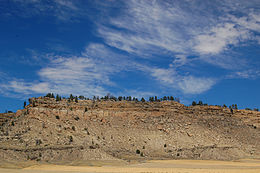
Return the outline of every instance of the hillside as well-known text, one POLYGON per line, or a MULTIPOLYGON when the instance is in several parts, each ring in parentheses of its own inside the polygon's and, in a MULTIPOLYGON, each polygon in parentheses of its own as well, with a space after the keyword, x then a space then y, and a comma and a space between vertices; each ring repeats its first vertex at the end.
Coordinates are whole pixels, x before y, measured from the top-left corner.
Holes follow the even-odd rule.
POLYGON ((16 113, 0 114, 0 159, 7 162, 24 161, 32 160, 48 162, 66 161, 103 160, 121 160, 166 159, 202 159, 229 160, 245 158, 260 158, 260 112, 245 110, 234 110, 234 114, 231 114, 229 109, 216 106, 186 106, 174 101, 150 102, 120 101, 103 101, 79 100, 78 103, 64 99, 57 101, 55 99, 46 97, 31 98, 31 104, 22 110, 18 110, 16 113))

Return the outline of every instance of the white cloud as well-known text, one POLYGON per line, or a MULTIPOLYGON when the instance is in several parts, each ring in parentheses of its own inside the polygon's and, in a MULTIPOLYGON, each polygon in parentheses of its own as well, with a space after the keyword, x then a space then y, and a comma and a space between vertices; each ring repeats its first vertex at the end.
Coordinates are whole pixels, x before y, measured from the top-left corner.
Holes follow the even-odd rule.
POLYGON ((65 95, 69 95, 70 93, 78 95, 83 95, 91 97, 94 95, 102 96, 109 92, 104 87, 109 86, 117 87, 115 83, 110 80, 111 76, 122 71, 126 72, 131 70, 136 69, 134 61, 129 61, 127 57, 123 56, 112 51, 108 48, 103 45, 99 44, 91 44, 82 52, 82 56, 71 56, 67 57, 59 56, 52 56, 48 55, 47 59, 50 61, 46 65, 37 71, 38 76, 41 81, 28 82, 18 79, 7 79, 11 82, 0 87, 3 90, 10 92, 12 91, 20 95, 41 94, 51 92, 60 94, 65 95))
POLYGON ((79 16, 83 15, 83 11, 78 7, 77 2, 78 1, 62 0, 45 1, 39 0, 12 0, 13 4, 15 10, 11 9, 7 9, 9 10, 8 14, 10 15, 8 16, 14 16, 18 15, 22 17, 31 17, 37 15, 48 15, 53 16, 60 21, 66 22, 69 21, 77 21, 74 19, 79 16))
POLYGON ((227 45, 236 45, 241 41, 248 38, 249 34, 247 30, 241 29, 236 28, 236 25, 232 23, 225 23, 212 28, 211 29, 209 33, 205 34, 198 35, 195 39, 195 44, 194 48, 198 53, 203 54, 218 54, 227 49, 228 49, 227 45))
POLYGON ((258 43, 259 45, 260 43, 260 36, 257 36, 256 39, 258 43))
POLYGON ((225 77, 228 79, 233 78, 239 78, 250 79, 254 79, 260 77, 260 70, 256 70, 248 69, 250 70, 238 71, 233 72, 225 77))
POLYGON ((176 67, 176 68, 184 65, 188 63, 189 62, 191 61, 186 57, 188 56, 184 55, 177 55, 173 61, 171 65, 170 63, 170 67, 176 67))
POLYGON ((158 68, 155 68, 151 69, 151 76, 154 77, 155 77, 155 79, 160 81, 166 84, 173 84, 175 81, 175 79, 177 76, 176 72, 172 69, 166 69, 158 68))
POLYGON ((41 94, 51 92, 60 94, 64 95, 68 95, 71 93, 78 95, 83 94, 87 96, 98 95, 105 95, 107 92, 103 87, 107 85, 113 85, 108 76, 115 70, 109 70, 110 68, 105 67, 105 64, 99 63, 90 58, 84 57, 73 57, 54 57, 49 63, 47 67, 44 67, 38 71, 39 78, 41 81, 28 82, 21 80, 13 79, 7 84, 2 84, 1 89, 10 92, 14 92, 21 95, 41 94))
MULTIPOLYGON (((87 46, 80 56, 57 57, 48 58, 49 63, 38 70, 39 81, 34 83, 17 80, 13 80, 9 83, 9 87, 16 92, 28 94, 32 92, 37 93, 44 93, 48 90, 56 93, 68 95, 69 93, 89 95, 103 95, 107 93, 106 86, 118 86, 111 79, 113 75, 120 75, 120 72, 126 72, 137 71, 137 73, 144 73, 155 80, 159 81, 161 85, 190 94, 198 94, 209 90, 216 82, 216 80, 208 77, 196 76, 193 74, 186 76, 190 71, 178 71, 179 67, 186 65, 192 68, 196 63, 192 64, 191 61, 203 61, 230 70, 237 68, 246 68, 242 65, 248 62, 240 55, 233 56, 232 51, 233 47, 237 47, 247 40, 259 40, 252 32, 259 32, 259 23, 260 19, 259 14, 253 11, 247 14, 244 8, 240 10, 242 4, 246 6, 245 2, 236 1, 235 5, 230 1, 223 2, 203 1, 178 1, 174 2, 162 1, 144 1, 130 0, 128 1, 122 1, 124 5, 113 17, 102 16, 103 20, 99 18, 95 19, 98 35, 104 40, 106 45, 92 43, 87 46), (157 62, 162 62, 162 57, 165 63, 170 63, 159 68, 157 62), (229 14, 234 11, 243 14, 242 17, 229 14)), ((51 3, 52 5, 42 3, 42 1, 29 1, 34 8, 29 15, 49 12, 61 20, 69 20, 79 14, 82 9, 76 5, 76 1, 56 0, 51 3)), ((237 73, 237 76, 243 77, 247 77, 246 73, 237 73)))
POLYGON ((203 78, 199 77, 187 76, 188 77, 184 77, 178 84, 178 85, 183 92, 187 94, 199 94, 208 90, 216 83, 216 80, 215 80, 211 78, 203 78))
POLYGON ((183 38, 183 32, 189 28, 184 28, 184 31, 180 31, 183 29, 182 26, 191 22, 192 24, 191 16, 178 7, 175 8, 166 3, 159 3, 156 1, 127 1, 127 7, 125 12, 116 18, 112 18, 108 21, 114 26, 121 29, 110 28, 104 25, 99 26, 99 34, 105 39, 106 43, 112 46, 125 51, 147 57, 153 54, 158 54, 158 51, 162 52, 168 51, 181 52, 185 51, 186 46, 183 44, 188 44, 187 40, 183 38), (179 22, 179 27, 175 24, 179 22), (187 23, 182 23, 185 21, 187 23))
POLYGON ((109 75, 111 71, 104 67, 104 64, 99 64, 92 59, 85 57, 72 57, 68 58, 60 57, 60 58, 53 60, 49 66, 40 70, 38 73, 41 79, 50 83, 53 92, 67 95, 71 93, 78 94, 84 94, 89 96, 94 95, 101 95, 106 93, 104 88, 102 86, 106 85, 110 85, 113 83, 109 79, 109 75))
MULTIPOLYGON (((226 56, 226 52, 232 52, 234 47, 245 46, 244 42, 248 40, 255 40, 252 31, 259 32, 259 14, 252 10, 248 15, 247 9, 254 6, 257 2, 224 1, 215 2, 211 1, 189 1, 181 2, 177 1, 173 3, 165 1, 144 1, 130 0, 125 2, 125 6, 118 16, 108 18, 100 24, 97 25, 99 35, 104 38, 106 44, 116 48, 138 56, 140 58, 157 58, 166 57, 170 58, 177 57, 170 66, 177 67, 190 63, 189 56, 197 56, 196 61, 201 60, 209 63, 213 65, 228 69, 234 67, 225 65, 235 60, 232 56, 226 56), (234 10, 238 13, 243 13, 242 17, 234 16, 234 10), (215 57, 221 54, 222 58, 215 57)), ((246 61, 241 57, 237 57, 238 61, 246 61)))
POLYGON ((1 87, 2 91, 3 90, 9 91, 17 93, 21 93, 25 95, 33 93, 42 93, 40 94, 46 93, 50 90, 49 85, 48 83, 44 82, 35 83, 31 82, 26 82, 22 80, 20 80, 14 79, 6 84, 2 84, 1 87))
POLYGON ((260 31, 260 13, 251 12, 247 15, 249 16, 245 16, 238 18, 234 16, 230 16, 232 20, 233 21, 240 26, 245 28, 249 30, 252 30, 258 32, 260 31))

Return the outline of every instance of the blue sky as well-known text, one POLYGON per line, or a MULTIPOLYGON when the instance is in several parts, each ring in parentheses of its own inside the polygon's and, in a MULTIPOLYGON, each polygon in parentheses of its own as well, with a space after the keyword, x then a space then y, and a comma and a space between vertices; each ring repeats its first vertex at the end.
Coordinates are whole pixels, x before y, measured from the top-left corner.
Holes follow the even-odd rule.
POLYGON ((122 95, 140 97, 172 95, 180 98, 181 102, 188 105, 194 100, 201 100, 209 104, 217 105, 228 104, 226 105, 237 104, 239 108, 260 108, 260 0, 254 0, 247 1, 235 0, 216 1, 210 0, 121 0, 93 0, 0 0, 0 56, 1 60, 0 71, 0 111, 21 109, 24 101, 33 96, 41 96, 51 92, 66 96, 70 94, 87 96, 112 94, 116 96, 122 95))

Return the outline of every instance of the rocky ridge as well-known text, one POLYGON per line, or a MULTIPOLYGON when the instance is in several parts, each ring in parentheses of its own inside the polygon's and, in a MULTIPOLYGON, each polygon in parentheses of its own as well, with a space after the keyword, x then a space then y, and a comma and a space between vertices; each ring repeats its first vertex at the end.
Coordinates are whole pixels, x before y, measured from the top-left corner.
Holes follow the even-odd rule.
POLYGON ((245 110, 234 110, 233 115, 228 108, 224 108, 217 106, 186 106, 174 101, 150 102, 120 101, 105 101, 79 100, 78 103, 64 99, 57 101, 53 98, 41 97, 30 99, 31 104, 22 110, 18 110, 16 113, 0 114, 0 158, 4 161, 23 161, 32 160, 48 162, 62 161, 89 160, 117 160, 121 159, 125 160, 148 159, 203 159, 228 160, 246 158, 260 158, 260 112, 245 110))

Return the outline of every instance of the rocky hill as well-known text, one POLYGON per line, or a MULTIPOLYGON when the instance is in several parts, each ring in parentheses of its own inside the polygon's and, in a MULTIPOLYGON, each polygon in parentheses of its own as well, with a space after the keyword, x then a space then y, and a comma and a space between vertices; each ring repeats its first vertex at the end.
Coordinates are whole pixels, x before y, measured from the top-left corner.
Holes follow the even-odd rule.
POLYGON ((8 162, 34 160, 47 162, 85 160, 117 160, 121 159, 125 160, 148 159, 203 159, 226 160, 245 158, 260 158, 260 112, 245 110, 235 110, 232 115, 229 109, 216 106, 186 106, 174 101, 150 102, 120 101, 105 101, 79 100, 78 103, 64 99, 57 101, 55 99, 46 97, 40 97, 30 99, 31 104, 22 110, 18 110, 16 113, 0 114, 0 160, 8 162))

